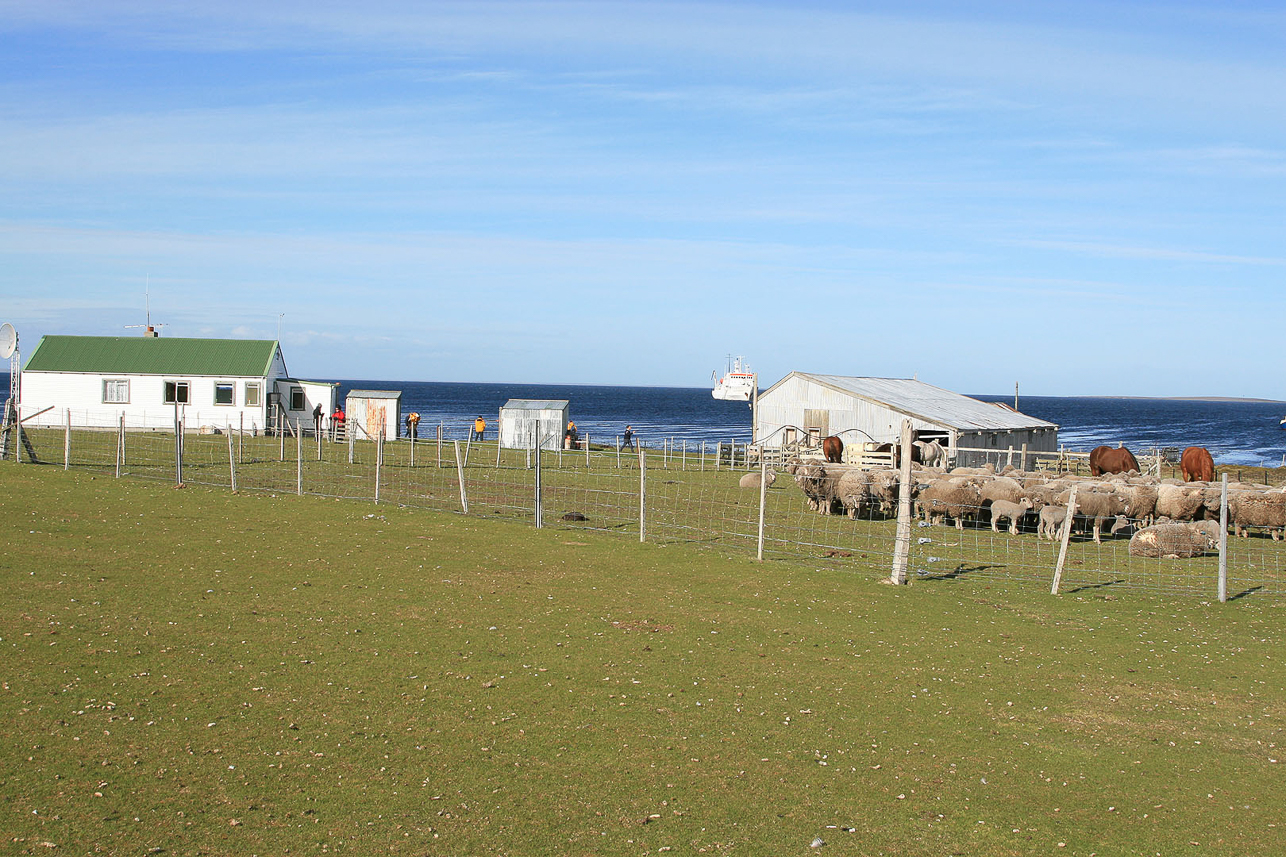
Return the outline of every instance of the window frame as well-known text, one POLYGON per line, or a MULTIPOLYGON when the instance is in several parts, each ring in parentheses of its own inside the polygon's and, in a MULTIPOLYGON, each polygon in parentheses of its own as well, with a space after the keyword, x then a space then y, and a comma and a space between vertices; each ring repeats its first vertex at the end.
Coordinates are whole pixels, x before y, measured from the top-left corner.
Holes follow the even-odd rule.
POLYGON ((296 412, 307 411, 307 400, 304 390, 301 386, 292 386, 290 390, 290 405, 289 410, 296 412))
POLYGON ((214 384, 214 391, 213 402, 214 406, 227 407, 235 406, 235 382, 230 381, 226 382, 216 381, 214 384), (220 393, 221 389, 226 390, 227 394, 227 401, 220 401, 220 393))
POLYGON ((243 390, 243 405, 246 407, 260 407, 262 404, 262 393, 263 387, 262 382, 245 382, 243 390))
POLYGON ((102 378, 102 404, 130 404, 130 379, 126 378, 102 378), (108 395, 109 385, 123 385, 124 393, 124 398, 112 398, 108 395))
POLYGON ((163 403, 167 405, 191 405, 191 382, 184 380, 165 380, 163 390, 163 403), (184 394, 181 400, 178 395, 180 388, 184 394))

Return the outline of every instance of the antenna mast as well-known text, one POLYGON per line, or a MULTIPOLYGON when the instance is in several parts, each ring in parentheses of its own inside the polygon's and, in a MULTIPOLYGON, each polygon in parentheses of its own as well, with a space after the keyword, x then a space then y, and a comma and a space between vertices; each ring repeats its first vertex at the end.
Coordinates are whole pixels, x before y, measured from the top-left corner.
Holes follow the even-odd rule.
POLYGON ((159 338, 159 332, 155 329, 167 325, 160 323, 154 326, 150 320, 150 273, 145 288, 145 311, 146 325, 125 325, 125 329, 131 329, 144 328, 144 337, 159 338))

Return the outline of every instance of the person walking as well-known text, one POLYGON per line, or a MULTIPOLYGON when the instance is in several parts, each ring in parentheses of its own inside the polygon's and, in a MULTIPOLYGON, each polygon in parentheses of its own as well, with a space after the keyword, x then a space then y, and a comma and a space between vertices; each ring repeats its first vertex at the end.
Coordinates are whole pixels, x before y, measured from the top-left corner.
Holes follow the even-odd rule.
POLYGON ((632 425, 627 425, 624 431, 621 447, 621 451, 626 448, 635 449, 633 437, 632 425))

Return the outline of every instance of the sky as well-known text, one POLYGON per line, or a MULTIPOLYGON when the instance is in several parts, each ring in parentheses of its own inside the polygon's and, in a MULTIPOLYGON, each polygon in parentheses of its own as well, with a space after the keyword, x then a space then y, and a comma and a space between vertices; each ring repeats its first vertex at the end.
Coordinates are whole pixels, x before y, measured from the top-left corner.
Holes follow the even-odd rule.
POLYGON ((1281 332, 1286 302, 1286 7, 1268 2, 652 2, 220 0, 0 0, 0 320, 15 324, 26 356, 44 334, 135 336, 148 317, 164 337, 280 338, 290 373, 301 378, 701 386, 734 355, 745 355, 765 387, 791 371, 914 378, 960 392, 1038 395, 1240 396, 1286 399, 1281 332))

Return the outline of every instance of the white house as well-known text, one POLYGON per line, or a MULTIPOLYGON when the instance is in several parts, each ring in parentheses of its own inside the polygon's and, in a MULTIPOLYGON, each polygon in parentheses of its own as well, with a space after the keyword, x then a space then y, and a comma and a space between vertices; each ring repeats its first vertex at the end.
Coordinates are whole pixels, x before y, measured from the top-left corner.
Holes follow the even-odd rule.
POLYGON ((792 372, 758 396, 754 429, 756 439, 770 448, 810 438, 815 442, 828 435, 840 436, 847 448, 861 449, 863 444, 898 443, 903 420, 911 419, 914 440, 938 441, 959 465, 972 465, 998 461, 997 454, 965 450, 1012 451, 1056 452, 1058 425, 1020 413, 1006 406, 985 402, 911 379, 866 378, 792 372))
POLYGON ((97 337, 44 335, 22 371, 20 395, 22 418, 27 425, 63 426, 69 412, 73 426, 116 426, 123 415, 128 428, 172 429, 177 412, 189 432, 205 428, 227 428, 261 431, 275 425, 280 417, 311 429, 316 406, 328 417, 335 407, 335 383, 294 380, 289 376, 278 341, 132 337, 97 337))

